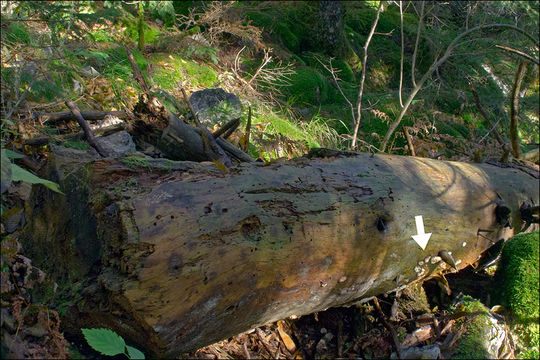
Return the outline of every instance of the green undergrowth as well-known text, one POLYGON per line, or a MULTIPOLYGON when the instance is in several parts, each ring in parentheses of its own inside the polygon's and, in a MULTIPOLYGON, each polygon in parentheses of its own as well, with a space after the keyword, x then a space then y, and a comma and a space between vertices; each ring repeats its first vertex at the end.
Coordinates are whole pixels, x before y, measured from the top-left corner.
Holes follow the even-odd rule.
MULTIPOLYGON (((126 48, 123 46, 119 46, 102 51, 104 56, 101 58, 100 69, 105 77, 112 79, 120 78, 125 81, 131 82, 133 77, 133 71, 126 52, 126 48)), ((148 66, 148 63, 145 57, 137 50, 132 48, 130 49, 136 64, 143 73, 145 72, 148 66)))

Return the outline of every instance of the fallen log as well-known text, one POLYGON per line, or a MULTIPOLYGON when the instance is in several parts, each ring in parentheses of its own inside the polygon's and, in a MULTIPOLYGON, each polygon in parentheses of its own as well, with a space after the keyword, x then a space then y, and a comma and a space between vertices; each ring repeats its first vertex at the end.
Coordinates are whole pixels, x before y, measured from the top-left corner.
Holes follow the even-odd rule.
MULTIPOLYGON (((131 125, 133 134, 142 134, 144 140, 154 145, 170 159, 175 160, 208 161, 212 160, 205 149, 205 145, 201 133, 201 129, 193 126, 184 121, 170 111, 155 97, 142 94, 134 110, 137 119, 131 125)), ((221 137, 217 137, 215 141, 224 152, 230 157, 238 162, 253 162, 254 160, 243 151, 239 149, 221 137)), ((207 134, 208 138, 213 137, 211 134, 207 134)))
MULTIPOLYGON (((84 131, 79 131, 79 132, 70 134, 51 136, 44 136, 26 139, 24 141, 24 145, 40 147, 48 144, 52 142, 60 142, 68 140, 75 141, 80 141, 84 140, 86 135, 84 131)), ((113 125, 100 127, 96 127, 92 130, 95 136, 105 136, 125 129, 125 125, 123 123, 119 123, 113 125)))
POLYGON ((28 256, 56 279, 59 285, 57 292, 65 304, 72 304, 62 322, 68 335, 80 335, 80 327, 105 327, 113 329, 152 356, 174 357, 255 327, 293 315, 302 315, 367 299, 453 269, 438 256, 443 250, 451 254, 459 270, 475 262, 482 252, 501 239, 507 239, 521 230, 520 205, 526 201, 532 205, 539 204, 538 178, 517 169, 410 157, 317 151, 311 157, 269 164, 243 163, 224 174, 211 163, 180 162, 163 159, 99 159, 96 154, 53 146, 48 165, 48 177, 59 182, 66 197, 36 186, 28 208, 28 222, 22 242, 28 256), (426 232, 433 233, 424 251, 410 236, 417 234, 414 218, 422 214, 426 232))
MULTIPOLYGON (((32 112, 29 117, 30 120, 41 120, 42 123, 48 122, 51 123, 56 123, 65 121, 76 120, 75 115, 70 111, 64 111, 66 112, 52 113, 48 113, 32 112)), ((127 118, 127 112, 123 111, 80 111, 83 118, 87 120, 100 120, 105 118, 105 116, 109 115, 121 118, 127 118)))

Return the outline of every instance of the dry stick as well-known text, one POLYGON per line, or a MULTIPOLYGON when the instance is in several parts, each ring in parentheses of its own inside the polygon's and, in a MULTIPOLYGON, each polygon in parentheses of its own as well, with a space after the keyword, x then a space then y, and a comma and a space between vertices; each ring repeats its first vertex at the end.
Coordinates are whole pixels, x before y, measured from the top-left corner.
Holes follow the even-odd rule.
POLYGON ((388 323, 382 310, 379 304, 377 297, 374 297, 373 300, 376 308, 383 322, 384 326, 388 329, 392 336, 393 341, 396 348, 397 356, 398 354, 398 359, 402 359, 401 346, 401 345, 397 337, 396 331, 395 330, 390 323, 388 323))
POLYGON ((498 45, 494 45, 498 48, 517 54, 534 63, 540 66, 540 61, 534 58, 530 55, 515 49, 509 47, 498 45))
POLYGON ((86 136, 88 142, 91 146, 95 148, 98 153, 103 157, 107 157, 107 154, 100 144, 96 141, 92 131, 83 117, 80 112, 80 111, 74 102, 69 100, 65 101, 66 106, 70 109, 79 124, 83 130, 86 136))
POLYGON ((251 106, 249 106, 248 111, 248 120, 246 126, 245 132, 243 140, 243 144, 241 146, 241 150, 246 151, 248 150, 249 146, 250 133, 251 129, 251 125, 252 111, 251 106))
POLYGON ((459 40, 465 36, 475 31, 479 30, 499 27, 512 29, 524 35, 537 44, 538 40, 519 27, 507 24, 489 24, 487 25, 480 25, 472 28, 458 35, 450 44, 441 58, 436 58, 418 84, 413 89, 396 120, 391 124, 386 134, 381 149, 381 153, 386 150, 390 138, 401 122, 404 116, 416 95, 422 87, 424 83, 439 66, 445 62, 451 54, 454 49, 457 45, 459 40))
MULTIPOLYGON (((217 130, 212 134, 214 138, 215 139, 221 136, 225 133, 227 132, 228 135, 232 134, 232 132, 236 130, 240 123, 240 118, 235 118, 227 123, 217 130), (231 131, 230 133, 228 132, 231 131)), ((226 138, 229 136, 225 135, 222 137, 226 138)))
POLYGON ((356 106, 357 108, 355 125, 352 142, 351 149, 355 149, 356 147, 358 131, 361 124, 361 112, 363 92, 366 73, 367 51, 372 38, 379 19, 380 13, 382 9, 382 1, 380 1, 379 6, 377 10, 376 16, 369 34, 366 40, 363 50, 364 50, 362 67, 362 71, 360 87, 356 106))
POLYGON ((424 13, 424 8, 425 2, 426 1, 422 0, 421 7, 418 24, 416 38, 414 50, 412 57, 411 71, 412 83, 414 87, 416 87, 415 72, 416 59, 418 47, 420 36, 421 29, 423 21, 424 13))
POLYGON ((194 122, 201 132, 201 136, 203 140, 205 150, 210 159, 215 160, 221 163, 227 167, 232 167, 233 163, 223 150, 217 143, 212 134, 207 128, 203 126, 199 120, 197 115, 192 106, 186 93, 184 88, 181 88, 182 93, 187 104, 193 116, 194 122))
POLYGON ((412 138, 409 132, 409 127, 403 127, 403 131, 406 138, 407 143, 411 153, 411 156, 416 156, 414 147, 412 142, 412 138))
POLYGON ((482 106, 480 102, 479 96, 475 89, 471 87, 471 91, 475 100, 476 105, 480 113, 489 124, 494 134, 494 136, 497 141, 501 146, 503 150, 503 156, 501 160, 503 162, 508 162, 508 156, 510 152, 510 149, 507 142, 501 136, 496 127, 497 124, 490 119, 485 111, 482 106))
POLYGON ((144 93, 148 93, 150 89, 145 80, 140 70, 133 57, 131 50, 126 45, 126 53, 129 61, 130 61, 133 71, 134 78, 136 79, 144 93))
POLYGON ((227 139, 231 136, 234 131, 236 131, 237 126, 229 128, 225 133, 224 133, 222 137, 223 139, 227 139))
POLYGON ((525 61, 521 60, 515 75, 514 83, 511 96, 510 119, 510 139, 513 151, 513 155, 516 159, 520 159, 520 147, 518 133, 517 129, 519 109, 519 95, 523 79, 525 75, 526 71, 526 66, 525 61))
POLYGON ((331 75, 338 90, 344 99, 348 104, 350 108, 353 122, 353 124, 356 124, 356 116, 353 105, 351 102, 344 93, 342 89, 339 84, 338 80, 339 80, 336 74, 331 62, 332 58, 329 59, 329 67, 326 66, 319 58, 315 56, 315 59, 328 71, 329 71, 331 75))
MULTIPOLYGON (((63 112, 53 113, 48 113, 32 112, 28 118, 34 120, 41 119, 42 123, 49 122, 59 122, 63 121, 76 120, 76 119, 72 112, 68 111, 63 112)), ((85 120, 101 120, 107 115, 119 117, 125 117, 128 113, 124 111, 91 111, 87 112, 83 111, 81 114, 85 120)))
POLYGON ((256 332, 258 337, 259 337, 260 341, 261 342, 268 353, 269 356, 272 356, 272 352, 266 341, 265 336, 263 332, 260 328, 256 328, 256 332))
MULTIPOLYGON (((33 146, 43 146, 48 144, 52 141, 56 139, 61 141, 70 140, 78 140, 82 139, 85 134, 84 131, 82 131, 72 134, 63 135, 57 136, 45 136, 32 138, 24 140, 24 145, 33 146)), ((108 135, 125 129, 125 124, 115 124, 110 126, 98 128, 93 131, 94 135, 108 135)), ((84 113, 81 113, 84 119, 84 113)))

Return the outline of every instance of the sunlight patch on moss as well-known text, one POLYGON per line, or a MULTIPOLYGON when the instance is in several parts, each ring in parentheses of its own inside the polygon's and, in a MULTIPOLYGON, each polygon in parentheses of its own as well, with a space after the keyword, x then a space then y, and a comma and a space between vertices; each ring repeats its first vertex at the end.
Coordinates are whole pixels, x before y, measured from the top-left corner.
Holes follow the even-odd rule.
POLYGON ((193 61, 184 59, 176 55, 170 55, 166 57, 162 56, 155 56, 153 60, 156 66, 152 77, 156 86, 166 90, 172 90, 180 82, 188 79, 192 86, 200 88, 208 88, 213 87, 218 81, 218 77, 214 70, 208 66, 200 65, 193 61))

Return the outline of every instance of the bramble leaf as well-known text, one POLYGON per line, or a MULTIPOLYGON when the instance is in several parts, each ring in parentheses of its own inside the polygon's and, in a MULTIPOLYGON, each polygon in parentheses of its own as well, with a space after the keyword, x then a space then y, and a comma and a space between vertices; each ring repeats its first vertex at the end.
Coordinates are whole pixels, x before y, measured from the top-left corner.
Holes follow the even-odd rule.
POLYGON ((54 182, 44 179, 38 177, 30 172, 15 164, 11 164, 11 173, 12 181, 21 181, 26 182, 32 184, 42 184, 54 191, 61 194, 64 194, 60 189, 58 184, 54 182))
POLYGON ((112 356, 124 353, 126 348, 124 339, 115 332, 111 330, 103 328, 87 329, 83 328, 82 331, 85 338, 90 346, 95 350, 102 354, 112 356))
POLYGON ((129 358, 133 360, 140 360, 145 359, 145 357, 144 353, 143 353, 137 349, 128 345, 126 345, 127 350, 129 358))

